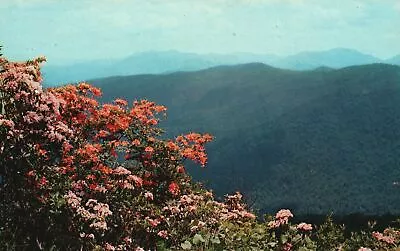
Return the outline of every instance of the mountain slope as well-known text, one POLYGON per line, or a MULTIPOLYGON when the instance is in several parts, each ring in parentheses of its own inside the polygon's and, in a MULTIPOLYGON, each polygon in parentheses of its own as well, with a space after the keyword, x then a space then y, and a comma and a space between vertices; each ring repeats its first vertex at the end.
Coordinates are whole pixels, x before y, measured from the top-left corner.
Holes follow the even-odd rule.
POLYGON ((209 166, 205 171, 193 166, 188 170, 198 179, 207 180, 219 195, 239 189, 245 192, 262 212, 272 212, 277 208, 290 207, 297 213, 328 213, 332 211, 339 213, 363 212, 367 213, 400 212, 400 200, 396 181, 400 179, 400 91, 400 67, 380 64, 344 68, 339 70, 291 71, 254 63, 243 65, 218 67, 195 72, 182 72, 160 75, 145 75, 99 79, 91 81, 103 89, 106 102, 117 96, 130 99, 147 98, 169 107, 168 120, 162 124, 172 136, 191 130, 212 133, 217 138, 209 147, 209 166))

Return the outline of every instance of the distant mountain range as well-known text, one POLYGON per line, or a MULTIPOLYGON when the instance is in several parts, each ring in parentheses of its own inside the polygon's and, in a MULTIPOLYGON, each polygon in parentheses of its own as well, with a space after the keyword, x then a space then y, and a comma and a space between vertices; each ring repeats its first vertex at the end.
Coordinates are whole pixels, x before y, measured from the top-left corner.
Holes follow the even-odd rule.
MULTIPOLYGON (((272 213, 279 208, 291 208, 296 214, 319 213, 349 213, 360 212, 372 214, 390 212, 400 214, 399 182, 400 176, 400 66, 382 64, 346 67, 338 70, 325 67, 307 71, 296 71, 279 69, 259 63, 230 66, 221 66, 194 72, 180 72, 167 74, 112 77, 90 81, 104 90, 103 103, 119 96, 130 100, 144 98, 155 101, 168 107, 168 120, 162 124, 170 136, 190 131, 209 132, 217 137, 209 147, 209 166, 205 169, 190 166, 189 171, 197 179, 208 181, 210 186, 220 195, 238 190, 242 190, 260 211, 272 213)), ((360 57, 349 57, 346 61, 355 60, 360 57)))
POLYGON ((387 63, 400 65, 400 55, 386 61, 372 56, 361 53, 355 50, 340 48, 330 50, 317 52, 304 52, 294 55, 286 57, 281 57, 274 55, 262 55, 247 53, 240 53, 227 55, 217 54, 204 54, 204 55, 174 51, 146 52, 135 54, 124 59, 97 60, 68 65, 52 65, 51 62, 43 67, 43 71, 45 76, 45 85, 51 86, 97 78, 112 76, 121 76, 141 74, 157 74, 174 72, 179 71, 195 71, 221 65, 232 65, 257 62, 267 64, 279 68, 295 70, 311 70, 319 67, 340 68, 355 65, 361 65, 375 63, 387 63))

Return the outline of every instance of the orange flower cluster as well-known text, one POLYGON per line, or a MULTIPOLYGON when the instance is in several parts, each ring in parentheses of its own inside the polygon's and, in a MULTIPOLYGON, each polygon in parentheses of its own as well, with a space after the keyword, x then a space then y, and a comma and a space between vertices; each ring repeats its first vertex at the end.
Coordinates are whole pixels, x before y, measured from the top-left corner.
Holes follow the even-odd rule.
POLYGON ((121 106, 117 105, 106 104, 104 105, 103 105, 101 110, 98 112, 97 117, 93 117, 92 121, 97 121, 97 123, 102 123, 105 125, 105 129, 111 134, 124 131, 128 128, 131 122, 131 118, 121 106))
POLYGON ((130 112, 130 114, 133 118, 138 119, 141 123, 149 125, 153 125, 153 126, 158 124, 159 120, 155 118, 155 114, 161 113, 167 111, 166 107, 159 105, 157 105, 153 102, 151 102, 146 100, 142 100, 140 101, 135 101, 133 106, 130 112))
POLYGON ((178 136, 176 139, 176 144, 172 145, 171 143, 168 147, 176 150, 178 145, 180 149, 180 153, 182 157, 190 159, 200 164, 204 167, 207 162, 207 156, 205 152, 204 144, 212 141, 213 139, 212 135, 206 134, 202 135, 198 133, 188 133, 190 134, 178 136))
POLYGON ((78 149, 77 150, 77 154, 82 158, 82 162, 84 163, 91 162, 95 163, 99 161, 100 160, 98 155, 102 150, 102 146, 99 144, 85 144, 84 146, 78 149))
POLYGON ((175 196, 179 195, 180 191, 179 186, 176 182, 173 182, 169 184, 168 189, 171 194, 175 196))

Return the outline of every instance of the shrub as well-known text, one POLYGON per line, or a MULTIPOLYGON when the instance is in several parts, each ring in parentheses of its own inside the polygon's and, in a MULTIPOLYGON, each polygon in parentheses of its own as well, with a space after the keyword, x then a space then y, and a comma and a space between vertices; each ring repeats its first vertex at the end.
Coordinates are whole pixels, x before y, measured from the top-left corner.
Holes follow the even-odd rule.
POLYGON ((1 236, 8 246, 20 250, 37 248, 64 247, 68 249, 111 249, 154 248, 161 240, 169 246, 177 246, 185 236, 190 237, 207 228, 215 228, 220 217, 248 218, 253 219, 254 215, 246 211, 244 207, 233 208, 231 204, 218 203, 214 200, 211 192, 193 183, 185 171, 184 164, 187 158, 204 166, 207 160, 204 145, 213 139, 209 134, 188 133, 167 141, 160 137, 162 132, 157 125, 166 108, 146 100, 135 101, 131 107, 123 99, 116 99, 113 104, 99 104, 95 99, 102 94, 100 90, 86 83, 45 90, 41 86, 40 64, 45 58, 39 58, 25 63, 16 63, 1 59, 2 68, 0 89, 3 113, 0 118, 0 170, 3 181, 1 195, 5 198, 1 207, 1 236))

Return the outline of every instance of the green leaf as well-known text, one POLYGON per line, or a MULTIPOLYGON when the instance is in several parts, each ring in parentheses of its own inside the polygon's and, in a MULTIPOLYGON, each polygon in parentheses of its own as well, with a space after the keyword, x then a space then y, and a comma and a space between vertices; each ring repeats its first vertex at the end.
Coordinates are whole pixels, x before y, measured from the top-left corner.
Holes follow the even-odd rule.
POLYGON ((312 243, 312 241, 307 235, 304 239, 307 244, 312 243))
POLYGON ((216 244, 220 244, 221 243, 219 238, 217 237, 212 238, 210 241, 212 242, 210 243, 216 244))
POLYGON ((166 250, 166 243, 163 241, 158 241, 157 244, 157 250, 166 250))
POLYGON ((302 236, 298 234, 294 236, 292 240, 292 242, 297 242, 301 240, 302 238, 302 236))
POLYGON ((181 243, 181 246, 183 250, 190 250, 192 247, 191 243, 187 240, 185 242, 181 243))
POLYGON ((197 245, 198 243, 202 242, 204 243, 205 241, 203 237, 201 236, 203 235, 197 234, 193 237, 193 244, 197 245))
POLYGON ((286 235, 282 235, 281 238, 281 240, 283 244, 287 243, 288 239, 286 235))

